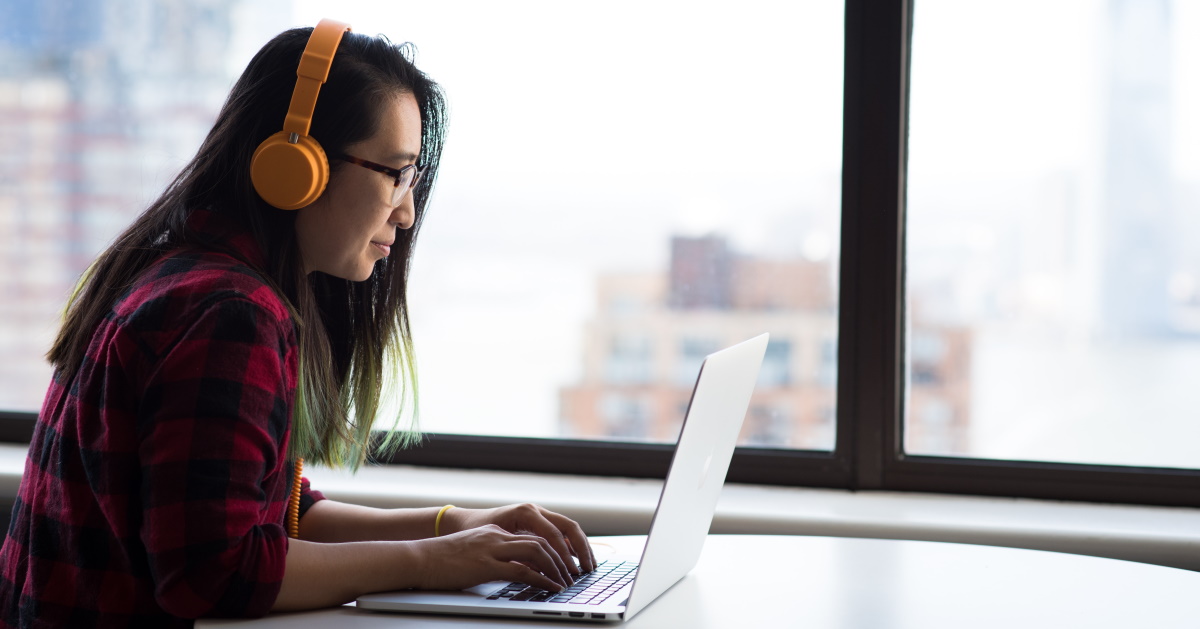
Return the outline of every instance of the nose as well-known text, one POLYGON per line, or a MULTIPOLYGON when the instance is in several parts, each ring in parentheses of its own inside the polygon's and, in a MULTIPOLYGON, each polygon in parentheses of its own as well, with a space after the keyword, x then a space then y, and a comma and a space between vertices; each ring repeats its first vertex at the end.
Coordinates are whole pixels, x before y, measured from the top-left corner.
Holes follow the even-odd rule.
POLYGON ((411 189, 404 194, 399 205, 393 209, 393 211, 389 218, 390 223, 400 228, 406 230, 412 227, 415 221, 415 205, 411 189))

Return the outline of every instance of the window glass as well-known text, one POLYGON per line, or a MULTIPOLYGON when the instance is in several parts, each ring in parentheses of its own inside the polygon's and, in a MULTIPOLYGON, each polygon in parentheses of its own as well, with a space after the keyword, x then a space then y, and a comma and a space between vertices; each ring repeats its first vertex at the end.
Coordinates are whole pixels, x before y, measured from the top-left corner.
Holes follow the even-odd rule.
POLYGON ((49 382, 50 368, 43 358, 53 340, 67 296, 90 261, 157 195, 198 148, 232 82, 258 46, 283 27, 290 5, 278 2, 159 3, 148 0, 49 0, 0 3, 0 410, 37 411, 49 382))
POLYGON ((1200 363, 1200 117, 1200 5, 1164 0, 1015 2, 998 11, 988 2, 924 0, 916 4, 912 48, 907 211, 908 393, 904 441, 907 452, 1010 459, 1200 468, 1200 390, 1191 381, 1200 363))
POLYGON ((674 440, 703 355, 767 330, 773 345, 743 439, 779 447, 831 448, 837 341, 836 265, 839 239, 843 2, 825 0, 795 5, 765 1, 664 3, 616 2, 594 5, 545 1, 426 3, 300 1, 173 3, 52 0, 5 9, 2 82, 3 160, 22 176, 5 178, 2 252, 4 300, 0 408, 35 409, 49 375, 41 360, 66 295, 86 263, 158 192, 198 145, 230 85, 256 48, 277 31, 331 17, 349 22, 358 31, 416 43, 419 66, 445 87, 451 108, 446 154, 411 276, 410 297, 421 387, 421 427, 434 432, 643 440, 674 440))

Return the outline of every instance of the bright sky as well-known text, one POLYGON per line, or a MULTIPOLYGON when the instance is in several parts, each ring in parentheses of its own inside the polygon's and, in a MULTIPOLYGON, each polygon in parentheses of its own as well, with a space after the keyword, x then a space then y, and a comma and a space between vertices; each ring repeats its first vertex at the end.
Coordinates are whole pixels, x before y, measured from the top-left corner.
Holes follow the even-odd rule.
MULTIPOLYGON (((471 169, 491 169, 498 154, 551 169, 608 168, 617 160, 645 170, 696 170, 721 160, 762 171, 791 172, 825 168, 840 155, 840 99, 824 95, 841 88, 841 3, 827 0, 801 3, 743 2, 734 11, 727 2, 613 2, 596 5, 556 2, 508 2, 400 3, 349 0, 337 4, 338 16, 365 32, 379 32, 420 45, 422 66, 449 90, 454 108, 454 139, 460 148, 448 157, 471 169)), ((911 131, 914 167, 949 175, 965 171, 1028 173, 1092 168, 1101 145, 1105 15, 1110 3, 1097 0, 1013 0, 997 11, 995 3, 957 0, 922 0, 916 4, 911 131)), ((1200 179, 1200 115, 1200 70, 1200 2, 1168 2, 1173 26, 1173 168, 1181 178, 1200 179)), ((331 11, 327 2, 299 0, 293 13, 297 23, 310 24, 331 11)))
MULTIPOLYGON (((954 0, 920 0, 915 15, 910 165, 931 174, 986 172, 1005 174, 1039 174, 1057 171, 1085 171, 1096 168, 1103 146, 1106 70, 1109 54, 1106 19, 1111 3, 1094 0, 1013 0, 997 11, 995 4, 954 0)), ((1167 2, 1171 24, 1162 36, 1171 39, 1173 170, 1182 179, 1200 180, 1200 85, 1200 6, 1193 2, 1167 2)), ((1154 1, 1139 0, 1143 9, 1154 9, 1154 1)))
MULTIPOLYGON (((452 105, 453 139, 458 148, 446 157, 465 169, 494 169, 499 161, 553 170, 610 172, 617 166, 643 171, 709 171, 717 165, 746 170, 790 171, 836 167, 840 156, 841 3, 827 0, 798 7, 776 2, 741 2, 734 11, 728 2, 607 2, 598 4, 546 1, 424 3, 402 2, 339 2, 337 15, 363 33, 384 33, 395 41, 413 41, 420 49, 419 65, 446 88, 452 105)), ((312 23, 330 11, 327 3, 300 1, 294 13, 298 23, 312 23)))

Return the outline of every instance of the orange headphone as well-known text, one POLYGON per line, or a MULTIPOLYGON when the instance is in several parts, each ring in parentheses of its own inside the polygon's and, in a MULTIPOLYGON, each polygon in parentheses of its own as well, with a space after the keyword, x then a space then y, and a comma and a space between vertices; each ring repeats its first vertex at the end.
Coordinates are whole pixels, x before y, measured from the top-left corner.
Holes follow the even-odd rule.
POLYGON ((285 210, 296 210, 309 205, 321 195, 329 181, 329 166, 327 156, 318 142, 308 135, 320 87, 328 78, 334 54, 345 32, 351 30, 348 24, 323 18, 313 30, 307 43, 297 70, 297 80, 282 130, 265 139, 254 152, 251 165, 251 177, 254 188, 265 201, 274 207, 285 210))

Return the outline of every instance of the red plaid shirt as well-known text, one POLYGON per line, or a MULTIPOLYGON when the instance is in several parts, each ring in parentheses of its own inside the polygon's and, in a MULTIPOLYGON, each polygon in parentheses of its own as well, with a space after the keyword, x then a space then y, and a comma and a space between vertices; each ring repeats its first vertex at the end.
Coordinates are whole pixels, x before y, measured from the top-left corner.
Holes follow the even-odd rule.
MULTIPOLYGON (((252 239, 214 212, 197 211, 188 227, 218 236, 241 257, 192 248, 173 252, 152 266, 116 304, 92 336, 83 365, 77 374, 55 373, 36 426, 10 528, 0 553, 0 627, 190 627, 201 616, 260 616, 272 607, 282 582, 288 544, 283 519, 292 474, 285 455, 297 378, 297 339, 293 321, 280 299, 247 263, 262 260, 252 239)), ((322 497, 304 483, 303 509, 322 497)))

